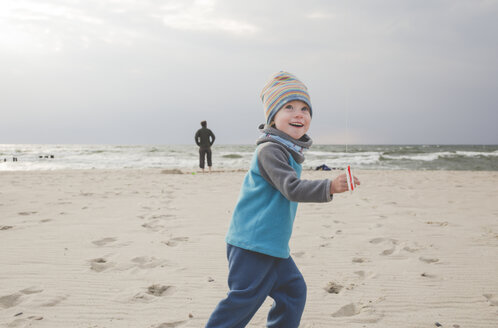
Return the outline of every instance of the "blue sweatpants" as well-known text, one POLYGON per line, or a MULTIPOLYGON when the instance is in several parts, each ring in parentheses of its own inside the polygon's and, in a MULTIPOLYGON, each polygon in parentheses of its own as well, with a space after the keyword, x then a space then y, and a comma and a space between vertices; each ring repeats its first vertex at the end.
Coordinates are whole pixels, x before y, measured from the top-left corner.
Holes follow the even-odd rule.
POLYGON ((227 254, 229 265, 228 285, 230 290, 226 298, 219 303, 209 319, 206 328, 241 328, 246 326, 268 296, 275 301, 268 314, 267 327, 298 328, 306 300, 306 284, 299 270, 291 257, 286 259, 278 258, 251 251, 227 244, 227 254))

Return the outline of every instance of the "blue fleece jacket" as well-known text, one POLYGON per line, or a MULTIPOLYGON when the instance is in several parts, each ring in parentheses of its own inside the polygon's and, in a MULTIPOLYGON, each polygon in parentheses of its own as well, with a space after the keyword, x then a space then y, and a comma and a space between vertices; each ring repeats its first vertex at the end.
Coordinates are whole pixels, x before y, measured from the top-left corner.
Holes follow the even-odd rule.
MULTIPOLYGON (((245 249, 281 258, 288 258, 290 253, 289 244, 297 208, 298 202, 327 202, 331 200, 330 189, 330 180, 300 180, 302 168, 301 164, 305 156, 268 135, 260 139, 252 160, 250 168, 244 179, 238 201, 234 211, 226 239, 226 243, 245 249)), ((311 146, 311 139, 305 136, 305 142, 296 140, 276 129, 266 128, 268 134, 277 135, 300 146, 311 146)))

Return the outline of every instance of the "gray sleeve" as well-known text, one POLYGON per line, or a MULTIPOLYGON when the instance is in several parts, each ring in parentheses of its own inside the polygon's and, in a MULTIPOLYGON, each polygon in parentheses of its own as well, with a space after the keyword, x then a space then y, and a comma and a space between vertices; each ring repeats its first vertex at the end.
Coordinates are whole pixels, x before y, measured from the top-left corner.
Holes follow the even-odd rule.
POLYGON ((331 181, 327 179, 323 180, 302 180, 297 177, 297 173, 288 162, 288 156, 292 155, 285 150, 284 151, 283 146, 273 143, 267 143, 258 150, 258 167, 263 178, 271 185, 282 193, 288 200, 296 202, 328 202, 332 200, 332 196, 330 193, 330 185, 331 181))

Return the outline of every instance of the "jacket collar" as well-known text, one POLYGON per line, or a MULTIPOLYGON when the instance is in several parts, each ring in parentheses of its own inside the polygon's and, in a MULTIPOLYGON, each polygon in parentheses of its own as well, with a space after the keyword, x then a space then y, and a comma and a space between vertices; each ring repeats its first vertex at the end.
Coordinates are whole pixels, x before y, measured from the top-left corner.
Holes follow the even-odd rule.
POLYGON ((304 160, 304 151, 311 147, 312 143, 312 139, 306 134, 298 140, 291 137, 287 134, 277 129, 267 125, 262 124, 258 127, 262 133, 260 137, 257 141, 257 145, 267 142, 274 142, 282 145, 288 149, 297 163, 301 164, 304 160))

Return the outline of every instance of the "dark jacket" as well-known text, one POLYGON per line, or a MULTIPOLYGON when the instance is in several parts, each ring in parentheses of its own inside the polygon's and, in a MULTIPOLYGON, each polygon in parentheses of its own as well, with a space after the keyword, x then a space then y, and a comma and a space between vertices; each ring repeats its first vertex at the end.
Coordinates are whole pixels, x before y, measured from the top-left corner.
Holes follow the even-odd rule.
POLYGON ((201 148, 209 148, 213 144, 215 140, 215 136, 211 130, 205 127, 203 127, 197 131, 195 135, 195 141, 197 145, 201 148))

